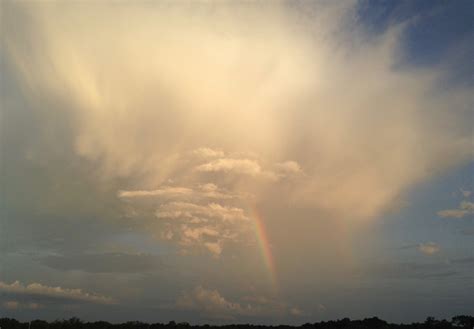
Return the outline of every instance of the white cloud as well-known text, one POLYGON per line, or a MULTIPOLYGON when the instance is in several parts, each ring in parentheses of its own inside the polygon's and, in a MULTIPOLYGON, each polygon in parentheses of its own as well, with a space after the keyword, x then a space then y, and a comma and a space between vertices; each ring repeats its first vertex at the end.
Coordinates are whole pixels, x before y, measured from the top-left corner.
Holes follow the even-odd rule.
POLYGON ((281 178, 297 174, 302 172, 300 165, 295 161, 289 161, 278 163, 274 165, 275 170, 264 169, 258 161, 253 159, 239 158, 221 158, 196 166, 195 170, 199 172, 217 172, 238 175, 247 175, 253 177, 259 177, 267 180, 276 182, 281 178))
POLYGON ((170 198, 190 195, 193 193, 193 189, 182 187, 177 187, 163 186, 162 188, 154 190, 136 190, 128 191, 122 190, 118 192, 118 197, 123 198, 148 197, 151 196, 165 197, 170 198))
POLYGON ((250 219, 241 208, 225 206, 215 203, 203 205, 185 202, 172 202, 161 205, 158 209, 155 214, 158 219, 167 221, 165 239, 178 241, 183 247, 188 248, 199 246, 204 248, 216 257, 220 255, 226 242, 236 241, 249 232, 251 225, 250 219))
POLYGON ((102 304, 110 304, 115 303, 114 299, 97 294, 84 292, 80 289, 72 289, 59 287, 52 287, 40 284, 41 283, 33 283, 26 285, 21 284, 18 280, 10 284, 0 281, 0 292, 12 294, 24 295, 55 298, 68 300, 71 301, 84 302, 102 304))
POLYGON ((423 243, 419 244, 418 249, 421 253, 428 255, 432 255, 437 253, 440 251, 440 247, 435 243, 431 242, 426 242, 428 243, 423 243))
POLYGON ((191 293, 185 293, 178 298, 176 304, 178 308, 189 310, 196 310, 200 312, 203 312, 212 317, 221 318, 234 318, 234 316, 239 315, 247 314, 251 311, 250 306, 244 307, 238 303, 228 301, 216 290, 210 290, 206 289, 201 286, 197 286, 191 293))
POLYGON ((207 158, 224 157, 224 152, 220 150, 215 150, 210 148, 204 147, 196 149, 192 152, 193 154, 203 158, 207 158))
POLYGON ((277 171, 282 175, 297 174, 302 172, 300 165, 297 162, 293 161, 287 161, 280 163, 276 164, 277 171))
POLYGON ((466 201, 462 201, 457 209, 449 209, 438 211, 437 213, 440 217, 445 218, 462 218, 469 215, 473 215, 474 213, 474 203, 472 202, 466 201))
POLYGON ((216 219, 225 222, 246 221, 251 220, 245 214, 244 210, 240 208, 223 206, 217 203, 211 203, 205 206, 192 203, 182 202, 172 202, 161 205, 156 212, 156 218, 177 219, 181 219, 201 221, 207 222, 211 219, 216 219))
POLYGON ((302 310, 296 307, 292 307, 290 310, 290 314, 294 316, 302 316, 303 314, 302 310))
POLYGON ((246 159, 242 159, 222 158, 200 165, 196 169, 197 171, 206 172, 228 172, 247 175, 256 176, 262 173, 262 169, 258 162, 254 160, 246 159))
POLYGON ((239 302, 231 301, 223 297, 218 290, 207 289, 201 286, 197 286, 190 292, 184 293, 176 300, 176 306, 182 309, 195 311, 206 314, 208 317, 227 319, 233 319, 237 316, 271 316, 288 314, 294 316, 301 316, 305 314, 299 307, 290 305, 278 300, 261 296, 246 296, 239 302))
POLYGON ((154 190, 122 190, 118 191, 117 196, 122 199, 127 199, 148 197, 152 197, 166 199, 182 199, 191 200, 195 199, 199 200, 204 199, 225 199, 242 198, 245 196, 219 188, 216 184, 210 183, 204 183, 194 187, 172 186, 163 186, 154 190))

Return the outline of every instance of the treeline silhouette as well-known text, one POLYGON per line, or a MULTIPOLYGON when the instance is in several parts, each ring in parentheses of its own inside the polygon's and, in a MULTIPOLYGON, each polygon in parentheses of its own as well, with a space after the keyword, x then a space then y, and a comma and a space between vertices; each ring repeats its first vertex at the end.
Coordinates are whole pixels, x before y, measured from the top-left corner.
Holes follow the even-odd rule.
POLYGON ((317 322, 315 323, 306 323, 300 326, 280 325, 271 326, 261 325, 244 324, 222 325, 218 326, 212 325, 191 325, 186 322, 176 323, 174 320, 166 324, 162 323, 155 323, 151 324, 137 321, 133 321, 119 324, 114 324, 104 321, 88 322, 84 322, 75 317, 67 320, 58 320, 51 322, 40 320, 36 320, 29 322, 21 322, 15 319, 9 318, 0 318, 0 329, 195 329, 210 329, 214 328, 225 329, 266 329, 270 328, 279 329, 292 329, 296 328, 309 329, 474 329, 474 316, 459 315, 452 318, 451 321, 445 320, 438 320, 432 317, 428 317, 424 322, 417 322, 409 324, 397 324, 389 323, 376 317, 368 318, 361 320, 352 320, 345 318, 338 320, 317 322))

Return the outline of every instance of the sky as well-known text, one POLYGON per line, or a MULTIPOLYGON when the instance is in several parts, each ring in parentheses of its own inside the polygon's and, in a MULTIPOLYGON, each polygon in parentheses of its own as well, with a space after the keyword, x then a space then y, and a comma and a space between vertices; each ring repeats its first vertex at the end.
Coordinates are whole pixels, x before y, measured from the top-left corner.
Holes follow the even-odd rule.
POLYGON ((0 122, 0 315, 26 320, 79 317, 86 320, 211 323, 298 324, 346 317, 357 318, 377 316, 392 322, 422 321, 428 316, 443 318, 474 313, 474 2, 470 1, 357 1, 198 1, 83 1, 2 1, 0 32, 1 113, 0 122))

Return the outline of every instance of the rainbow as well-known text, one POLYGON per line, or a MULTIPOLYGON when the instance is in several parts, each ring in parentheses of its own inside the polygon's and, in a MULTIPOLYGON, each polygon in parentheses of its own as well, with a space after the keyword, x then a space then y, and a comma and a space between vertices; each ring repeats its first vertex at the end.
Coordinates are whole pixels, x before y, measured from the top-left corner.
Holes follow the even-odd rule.
POLYGON ((254 221, 254 230, 259 247, 260 251, 262 257, 269 276, 271 281, 272 287, 276 292, 277 288, 277 278, 276 274, 275 265, 268 237, 263 220, 256 206, 252 207, 252 217, 254 221))

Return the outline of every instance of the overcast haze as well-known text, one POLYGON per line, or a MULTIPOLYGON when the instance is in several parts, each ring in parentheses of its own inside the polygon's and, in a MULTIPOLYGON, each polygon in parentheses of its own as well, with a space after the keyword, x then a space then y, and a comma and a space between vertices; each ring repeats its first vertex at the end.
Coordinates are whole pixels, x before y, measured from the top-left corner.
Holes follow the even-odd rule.
POLYGON ((0 300, 1 314, 25 320, 36 318, 53 319, 77 316, 86 320, 218 323, 301 323, 345 317, 359 318, 377 316, 395 322, 421 320, 428 316, 445 317, 474 312, 474 62, 474 3, 470 1, 417 1, 382 2, 362 1, 224 2, 1 1, 1 171, 0 300))

